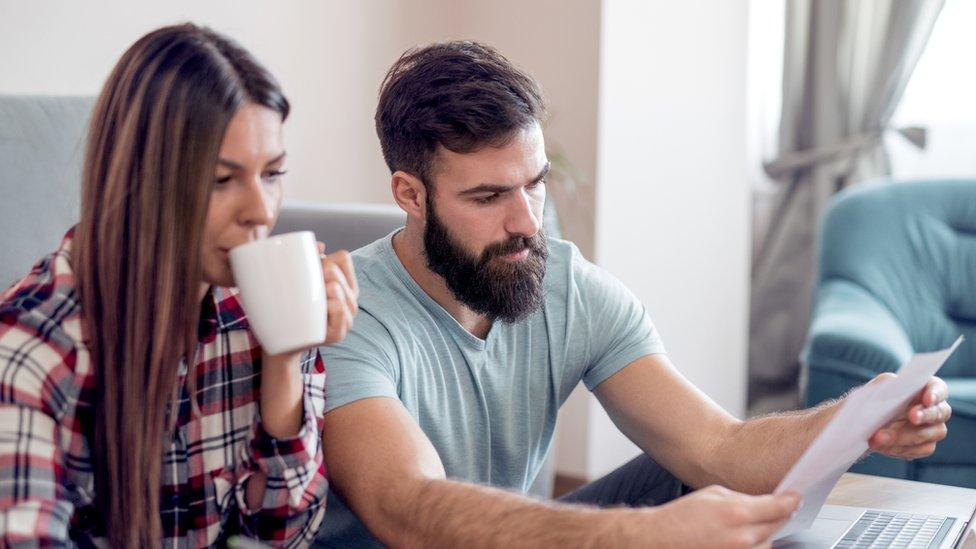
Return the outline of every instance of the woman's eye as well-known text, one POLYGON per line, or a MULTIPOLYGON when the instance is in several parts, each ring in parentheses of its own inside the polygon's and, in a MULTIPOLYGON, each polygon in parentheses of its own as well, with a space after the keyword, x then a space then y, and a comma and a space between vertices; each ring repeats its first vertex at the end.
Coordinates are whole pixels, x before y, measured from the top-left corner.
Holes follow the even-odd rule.
POLYGON ((215 184, 219 186, 225 185, 227 183, 231 181, 232 177, 231 175, 227 175, 223 176, 220 176, 215 179, 215 184))
POLYGON ((275 170, 264 173, 264 179, 268 181, 275 181, 288 172, 284 170, 275 170))

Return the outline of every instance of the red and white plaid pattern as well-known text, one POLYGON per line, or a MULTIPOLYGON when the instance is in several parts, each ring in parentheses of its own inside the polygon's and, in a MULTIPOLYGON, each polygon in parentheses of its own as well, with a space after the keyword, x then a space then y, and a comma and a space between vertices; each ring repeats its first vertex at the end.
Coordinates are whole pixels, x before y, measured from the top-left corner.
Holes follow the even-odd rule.
MULTIPOLYGON (((325 512, 327 486, 320 436, 324 404, 325 368, 318 351, 302 357, 305 380, 305 424, 297 437, 277 440, 262 430, 258 405, 261 351, 247 324, 235 290, 215 287, 203 301, 198 346, 195 354, 199 416, 193 417, 185 381, 186 365, 182 364, 177 429, 164 444, 160 508, 165 546, 208 546, 221 543, 232 535, 242 535, 275 545, 300 546, 311 542, 325 512), (249 509, 243 496, 247 478, 258 470, 267 474, 267 485, 261 509, 249 509)), ((105 545, 102 521, 94 502, 90 438, 94 434, 93 400, 95 377, 81 331, 81 311, 70 265, 71 231, 57 251, 39 262, 30 274, 0 295, 0 545, 105 545)))

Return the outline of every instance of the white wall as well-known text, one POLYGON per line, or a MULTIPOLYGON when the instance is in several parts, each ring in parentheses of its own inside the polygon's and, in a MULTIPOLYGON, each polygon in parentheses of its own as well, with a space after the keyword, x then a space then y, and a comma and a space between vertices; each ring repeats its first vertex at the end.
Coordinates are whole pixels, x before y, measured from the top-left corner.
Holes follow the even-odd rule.
MULTIPOLYGON (((481 40, 493 45, 511 60, 531 73, 541 86, 546 97, 549 117, 545 125, 547 150, 565 155, 582 176, 580 202, 589 206, 593 200, 592 185, 596 175, 596 142, 600 20, 601 1, 597 0, 455 0, 452 4, 459 13, 454 27, 456 36, 481 40)), ((592 219, 587 215, 564 223, 565 236, 573 240, 587 257, 593 258, 592 219)), ((561 213, 580 215, 565 202, 556 203, 567 208, 561 213)), ((550 184, 550 193, 560 193, 563 189, 550 184)))
MULTIPOLYGON (((725 408, 742 417, 745 402, 749 236, 749 197, 746 173, 745 103, 747 3, 723 0, 645 1, 604 0, 602 16, 598 134, 596 261, 621 279, 643 301, 662 334, 670 357, 683 374, 725 408)), ((638 452, 617 430, 594 402, 590 415, 588 472, 591 477, 602 474, 638 452)))
POLYGON ((286 141, 290 156, 286 198, 338 201, 390 202, 386 171, 373 130, 372 117, 378 84, 399 49, 389 38, 391 29, 398 28, 393 13, 382 0, 312 2, 239 0, 144 2, 105 0, 96 2, 0 0, 0 93, 96 94, 121 53, 141 35, 162 25, 186 21, 209 25, 241 42, 277 75, 294 107, 286 128, 286 141))
POLYGON ((121 53, 138 37, 159 26, 190 20, 229 34, 254 53, 280 80, 293 105, 293 114, 285 128, 290 157, 287 197, 292 199, 391 203, 387 173, 372 123, 378 89, 387 68, 408 47, 437 40, 472 38, 488 41, 535 74, 547 91, 554 115, 548 134, 591 179, 595 174, 596 70, 599 1, 595 0, 539 0, 531 3, 434 0, 281 1, 231 0, 144 2, 105 0, 96 2, 0 0, 0 93, 96 94, 121 53))

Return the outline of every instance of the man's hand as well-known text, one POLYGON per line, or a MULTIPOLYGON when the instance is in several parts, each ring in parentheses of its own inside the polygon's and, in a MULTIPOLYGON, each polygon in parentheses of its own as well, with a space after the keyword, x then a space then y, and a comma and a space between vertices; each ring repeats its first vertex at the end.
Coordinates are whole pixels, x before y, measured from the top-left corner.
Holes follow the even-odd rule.
MULTIPOLYGON (((933 377, 909 404, 903 414, 874 433, 869 440, 870 450, 892 457, 907 459, 912 459, 929 456, 934 452, 937 443, 947 436, 947 423, 952 411, 947 401, 948 387, 942 379, 933 377)), ((868 384, 882 383, 895 377, 893 373, 881 373, 868 384)))
POLYGON ((358 311, 358 302, 359 290, 350 253, 344 250, 325 255, 325 243, 318 242, 318 248, 322 262, 327 300, 327 331, 325 343, 330 344, 341 341, 352 327, 354 318, 358 311))
POLYGON ((645 523, 653 529, 641 538, 629 537, 637 533, 625 525, 621 530, 623 541, 632 543, 641 539, 650 545, 657 541, 669 547, 752 547, 769 543, 770 539, 789 519, 798 507, 800 499, 794 494, 750 496, 732 491, 720 486, 714 485, 697 491, 659 507, 633 511, 636 513, 648 513, 657 519, 645 523))

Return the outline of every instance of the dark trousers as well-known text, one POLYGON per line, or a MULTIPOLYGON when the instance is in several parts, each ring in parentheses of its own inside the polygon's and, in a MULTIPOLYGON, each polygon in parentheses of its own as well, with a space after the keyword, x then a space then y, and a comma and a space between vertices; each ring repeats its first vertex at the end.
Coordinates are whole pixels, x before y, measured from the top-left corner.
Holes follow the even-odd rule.
POLYGON ((642 454, 602 477, 558 498, 558 502, 595 505, 600 507, 617 506, 621 505, 633 507, 659 505, 670 501, 690 491, 681 481, 646 455, 642 454))
MULTIPOLYGON (((601 507, 616 506, 652 506, 666 503, 690 491, 682 482, 647 456, 642 454, 601 478, 589 483, 570 493, 558 498, 558 502, 594 505, 601 507)), ((327 511, 314 546, 322 548, 331 547, 382 547, 363 525, 346 507, 343 501, 330 490, 327 511)))

